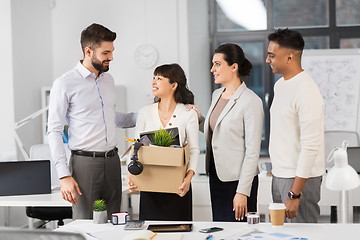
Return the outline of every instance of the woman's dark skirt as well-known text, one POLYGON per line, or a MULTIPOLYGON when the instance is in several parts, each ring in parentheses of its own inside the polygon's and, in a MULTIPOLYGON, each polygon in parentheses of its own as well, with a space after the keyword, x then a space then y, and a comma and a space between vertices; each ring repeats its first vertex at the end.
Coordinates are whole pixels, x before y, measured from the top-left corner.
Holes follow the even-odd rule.
MULTIPOLYGON (((209 169, 209 178, 211 201, 212 211, 213 217, 213 221, 218 221, 233 222, 237 221, 235 218, 235 213, 233 210, 233 201, 238 185, 238 181, 223 182, 218 178, 215 167, 214 162, 213 155, 211 154, 209 169)), ((258 180, 257 174, 253 179, 250 197, 247 197, 247 204, 248 212, 257 212, 257 202, 258 180)), ((246 222, 246 216, 242 221, 246 222)))
POLYGON ((190 185, 190 189, 184 197, 180 197, 179 195, 171 193, 141 192, 140 193, 140 213, 139 220, 152 220, 175 221, 192 221, 192 191, 190 185))

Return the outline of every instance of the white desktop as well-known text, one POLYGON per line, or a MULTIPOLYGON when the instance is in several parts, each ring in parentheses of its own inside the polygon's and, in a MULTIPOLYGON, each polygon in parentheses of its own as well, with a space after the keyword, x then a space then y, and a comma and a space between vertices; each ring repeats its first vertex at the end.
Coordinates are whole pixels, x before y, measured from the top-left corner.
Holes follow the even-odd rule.
MULTIPOLYGON (((255 233, 258 231, 268 234, 276 234, 271 238, 262 238, 265 239, 302 239, 311 240, 334 239, 358 239, 358 235, 360 224, 308 224, 286 223, 280 227, 274 227, 269 223, 260 223, 256 230, 253 226, 246 223, 228 222, 202 222, 198 221, 190 222, 172 222, 150 221, 146 221, 143 229, 146 229, 149 224, 162 224, 185 223, 193 223, 193 229, 191 232, 175 233, 159 233, 154 236, 153 240, 168 239, 166 240, 177 239, 189 240, 198 239, 206 239, 209 234, 199 232, 200 229, 216 226, 224 229, 218 232, 212 233, 213 237, 212 239, 215 240, 224 239, 222 240, 248 239, 246 238, 241 238, 244 234, 255 233), (274 236, 280 236, 277 238, 274 236)), ((112 225, 111 223, 103 224, 95 224, 90 220, 77 220, 55 230, 57 231, 74 232, 81 233, 88 240, 93 240, 98 239, 102 240, 123 239, 127 236, 130 235, 139 230, 124 230, 124 225, 112 225)))

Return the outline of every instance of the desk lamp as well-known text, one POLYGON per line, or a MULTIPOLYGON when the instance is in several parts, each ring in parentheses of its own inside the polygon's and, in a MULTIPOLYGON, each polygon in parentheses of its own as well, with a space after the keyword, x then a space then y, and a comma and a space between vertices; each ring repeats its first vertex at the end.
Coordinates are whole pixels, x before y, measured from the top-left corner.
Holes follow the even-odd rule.
POLYGON ((25 149, 21 140, 16 130, 26 124, 31 120, 43 114, 47 111, 49 107, 47 106, 37 111, 25 118, 19 121, 14 124, 14 129, 13 129, 15 141, 19 148, 22 154, 26 161, 30 160, 29 159, 29 156, 25 149))
POLYGON ((355 170, 348 163, 347 149, 348 143, 345 139, 342 144, 331 151, 328 157, 327 161, 332 162, 330 161, 334 160, 334 165, 329 171, 326 177, 326 187, 331 190, 336 191, 341 191, 340 200, 340 223, 347 223, 349 219, 348 218, 349 212, 348 191, 357 188, 360 184, 359 176, 355 170))

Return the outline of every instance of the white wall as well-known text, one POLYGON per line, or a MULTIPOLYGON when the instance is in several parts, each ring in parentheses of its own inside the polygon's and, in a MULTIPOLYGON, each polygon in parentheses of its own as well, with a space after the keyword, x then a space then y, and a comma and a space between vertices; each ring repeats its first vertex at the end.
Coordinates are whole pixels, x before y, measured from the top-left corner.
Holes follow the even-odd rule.
MULTIPOLYGON (((1 136, 0 141, 0 161, 4 161, 14 159, 16 158, 16 152, 15 143, 13 139, 13 134, 12 130, 14 121, 14 103, 13 92, 14 88, 13 81, 12 43, 11 14, 11 0, 4 0, 1 2, 0 15, 0 51, 2 55, 0 59, 0 65, 3 68, 1 80, 3 90, 0 96, 0 101, 2 104, 2 116, 0 119, 0 132, 1 136)), ((4 207, 0 207, 0 226, 8 225, 10 218, 10 210, 4 207)))
MULTIPOLYGON (((0 51, 2 55, 0 59, 0 66, 2 66, 2 77, 1 81, 3 90, 0 99, 2 103, 2 115, 0 119, 0 131, 1 135, 0 144, 0 160, 6 160, 23 159, 20 153, 16 154, 16 149, 12 130, 14 125, 14 121, 18 121, 26 117, 30 114, 40 109, 40 87, 47 84, 51 79, 51 75, 52 71, 51 67, 52 57, 51 49, 50 12, 48 5, 48 0, 2 0, 0 10, 0 51)), ((9 209, 1 206, 0 211, 0 225, 21 226, 27 223, 24 207, 12 207, 9 209)), ((30 145, 41 142, 42 139, 40 119, 36 119, 23 127, 18 132, 25 146, 29 149, 30 145)))
POLYGON ((12 51, 11 8, 10 0, 2 0, 0 10, 0 52, 2 56, 0 59, 0 66, 2 66, 1 82, 3 91, 0 95, 0 100, 2 107, 2 115, 0 119, 0 131, 1 135, 0 142, 0 161, 4 160, 15 159, 16 155, 15 150, 15 143, 13 139, 13 134, 12 129, 14 121, 14 113, 13 88, 14 90, 13 81, 13 74, 12 70, 13 66, 12 59, 12 51))
POLYGON ((188 15, 189 27, 188 31, 189 43, 188 54, 189 52, 189 71, 190 87, 195 96, 195 102, 199 107, 203 115, 205 116, 210 105, 211 97, 211 81, 210 73, 211 61, 210 57, 209 24, 209 16, 208 18, 209 11, 208 0, 200 0, 192 1, 188 0, 188 15))
MULTIPOLYGON (((195 96, 195 104, 199 105, 199 108, 204 116, 206 115, 210 105, 211 99, 211 92, 210 63, 211 62, 210 57, 209 24, 208 25, 209 19, 208 15, 209 11, 209 0, 198 0, 194 1, 188 0, 188 22, 189 30, 188 28, 189 45, 188 49, 189 57, 189 72, 190 88, 193 92, 195 96)), ((199 144, 201 152, 205 151, 205 142, 203 133, 199 133, 199 144)), ((205 161, 204 163, 204 158, 199 158, 198 169, 204 169, 205 161)))
MULTIPOLYGON (((40 109, 41 107, 41 87, 52 83, 52 50, 50 9, 48 0, 11 0, 12 33, 13 69, 14 89, 14 107, 15 121, 21 120, 40 109)), ((41 117, 38 117, 22 127, 17 131, 26 149, 29 149, 31 145, 42 143, 42 135, 41 117)), ((21 154, 18 153, 18 159, 23 159, 21 154)))
POLYGON ((125 86, 127 90, 127 111, 136 111, 144 105, 152 102, 151 85, 153 68, 143 69, 137 66, 134 59, 135 50, 139 46, 146 43, 154 45, 159 50, 159 59, 156 66, 165 63, 178 62, 183 66, 185 71, 188 72, 188 42, 187 19, 187 0, 141 0, 127 1, 109 0, 101 1, 103 11, 96 7, 100 1, 90 0, 73 1, 69 0, 57 1, 56 7, 52 11, 53 49, 54 56, 53 61, 53 75, 54 79, 75 66, 78 60, 82 57, 79 40, 81 31, 87 26, 94 22, 101 23, 111 30, 117 32, 117 37, 115 44, 114 60, 111 64, 110 71, 114 77, 116 84, 125 86))

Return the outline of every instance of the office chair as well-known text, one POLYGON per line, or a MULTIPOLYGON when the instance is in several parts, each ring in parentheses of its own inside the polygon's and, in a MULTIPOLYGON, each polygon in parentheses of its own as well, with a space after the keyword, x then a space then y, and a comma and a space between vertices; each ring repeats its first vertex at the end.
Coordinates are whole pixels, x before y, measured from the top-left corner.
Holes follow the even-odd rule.
POLYGON ((0 239, 5 240, 31 240, 35 239, 40 240, 85 240, 86 238, 82 235, 80 233, 66 232, 58 232, 46 230, 38 230, 40 229, 32 230, 18 229, 5 227, 4 228, 0 228, 0 239))
POLYGON ((71 219, 72 217, 72 208, 70 207, 28 207, 30 206, 26 207, 26 215, 31 218, 34 218, 46 221, 58 221, 58 226, 63 226, 64 224, 64 219, 71 219))
MULTIPOLYGON (((34 218, 46 221, 58 221, 58 226, 64 225, 63 219, 72 219, 72 207, 32 207, 28 206, 26 209, 26 215, 30 218, 34 218)), ((30 159, 37 160, 51 160, 50 148, 48 144, 39 144, 31 147, 30 150, 30 159)), ((60 186, 59 181, 54 164, 51 162, 51 183, 52 189, 60 186)), ((69 152, 67 155, 70 156, 69 152)))

